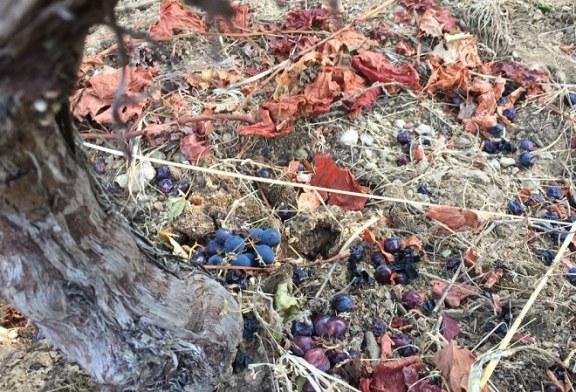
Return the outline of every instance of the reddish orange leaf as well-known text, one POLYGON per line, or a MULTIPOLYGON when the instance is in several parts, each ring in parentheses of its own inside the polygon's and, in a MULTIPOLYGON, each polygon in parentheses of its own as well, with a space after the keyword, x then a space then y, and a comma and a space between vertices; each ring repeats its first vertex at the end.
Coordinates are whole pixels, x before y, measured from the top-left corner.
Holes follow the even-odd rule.
POLYGON ((466 265, 470 267, 473 267, 476 263, 479 257, 475 252, 473 248, 471 247, 472 248, 468 248, 463 258, 466 265))
POLYGON ((363 392, 404 392, 408 390, 415 392, 438 392, 442 391, 440 387, 430 384, 425 380, 418 380, 418 373, 426 367, 419 356, 411 356, 402 359, 379 363, 374 370, 373 377, 370 379, 365 378, 360 380, 359 389, 363 392))
MULTIPOLYGON (((121 76, 121 70, 112 70, 112 73, 101 73, 91 77, 84 88, 78 90, 70 100, 74 116, 80 120, 89 115, 95 121, 101 124, 109 124, 113 123, 113 102, 120 84, 121 76)), ((119 108, 118 112, 120 119, 124 122, 132 120, 139 116, 150 99, 137 97, 147 89, 154 81, 153 77, 158 71, 153 68, 143 69, 130 66, 126 67, 125 82, 125 89, 124 93, 127 98, 131 100, 130 104, 123 105, 119 108)))
MULTIPOLYGON (((366 51, 359 55, 353 57, 352 62, 352 66, 368 79, 371 83, 378 82, 388 83, 395 82, 414 89, 420 89, 418 73, 414 67, 408 63, 404 63, 397 65, 392 65, 384 55, 370 51, 366 51)), ((392 93, 396 92, 401 88, 396 86, 385 86, 386 90, 392 93)))
POLYGON ((512 61, 504 61, 502 62, 495 62, 490 64, 491 66, 492 75, 503 75, 515 81, 528 91, 528 94, 535 94, 543 92, 541 83, 548 83, 550 80, 550 76, 548 72, 544 70, 535 69, 531 69, 520 63, 512 61))
MULTIPOLYGON (((463 299, 467 298, 469 296, 477 293, 478 291, 475 287, 458 283, 454 283, 450 288, 445 298, 445 301, 447 305, 453 308, 458 307, 463 299)), ((432 292, 438 296, 441 297, 447 289, 449 285, 449 283, 443 281, 435 280, 431 281, 432 288, 432 292)))
POLYGON ((491 218, 491 214, 486 214, 481 217, 479 215, 472 211, 456 207, 448 206, 430 206, 425 213, 424 217, 433 219, 438 221, 449 227, 451 229, 457 231, 476 230, 483 226, 487 220, 491 218))
MULTIPOLYGON (((314 159, 315 167, 316 171, 311 181, 311 185, 315 186, 328 188, 368 194, 369 189, 358 184, 351 174, 349 170, 338 167, 327 154, 317 153, 314 159)), ((328 203, 339 206, 346 210, 363 210, 367 198, 361 197, 332 193, 327 196, 328 203)))
POLYGON ((443 337, 450 341, 452 340, 462 331, 458 324, 456 320, 445 314, 442 314, 441 329, 443 337))
POLYGON ((503 276, 504 272, 502 268, 496 268, 496 269, 489 271, 484 277, 485 282, 484 282, 483 286, 488 289, 492 288, 496 283, 498 283, 503 276))
POLYGON ((180 149, 188 161, 194 163, 201 158, 209 157, 211 154, 209 147, 206 146, 206 142, 200 140, 199 136, 194 133, 188 135, 183 137, 180 142, 180 149))
POLYGON ((198 31, 202 32, 206 31, 206 25, 204 19, 199 15, 192 11, 176 0, 163 0, 160 6, 160 11, 159 20, 155 25, 150 28, 150 36, 156 39, 162 38, 171 37, 174 29, 192 31, 198 31))
MULTIPOLYGON (((471 367, 474 363, 476 359, 475 357, 468 349, 459 347, 453 339, 448 345, 443 348, 434 355, 434 363, 441 372, 443 376, 447 381, 451 391, 466 391, 468 388, 468 384, 471 367)), ((480 392, 487 392, 489 388, 483 387, 480 392)))
POLYGON ((409 237, 401 240, 401 247, 400 245, 401 250, 403 250, 410 247, 413 248, 415 253, 418 253, 422 248, 423 244, 421 240, 415 235, 412 235, 409 237))

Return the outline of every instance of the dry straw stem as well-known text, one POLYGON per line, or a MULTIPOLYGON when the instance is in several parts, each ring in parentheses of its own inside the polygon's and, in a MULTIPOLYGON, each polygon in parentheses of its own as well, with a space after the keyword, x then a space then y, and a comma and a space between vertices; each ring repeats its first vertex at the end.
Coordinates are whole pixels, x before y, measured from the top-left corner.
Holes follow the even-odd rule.
POLYGON ((514 335, 520 327, 523 320, 535 302, 540 293, 546 285, 549 278, 560 263, 568 247, 572 242, 576 228, 576 222, 574 222, 571 227, 569 233, 559 249, 555 258, 544 276, 540 280, 537 286, 518 316, 499 345, 496 352, 501 354, 489 362, 483 374, 479 384, 473 382, 474 380, 470 377, 469 392, 476 392, 486 385, 499 362, 500 357, 506 354, 506 350, 514 335))

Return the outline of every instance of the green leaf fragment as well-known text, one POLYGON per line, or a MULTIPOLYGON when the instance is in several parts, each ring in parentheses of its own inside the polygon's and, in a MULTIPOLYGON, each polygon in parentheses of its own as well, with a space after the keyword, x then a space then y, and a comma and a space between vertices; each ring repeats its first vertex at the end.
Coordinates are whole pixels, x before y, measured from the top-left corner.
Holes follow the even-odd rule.
POLYGON ((298 314, 300 311, 299 305, 297 299, 289 293, 288 283, 283 283, 278 284, 275 295, 275 309, 282 318, 284 322, 285 321, 298 314))
POLYGON ((551 5, 544 2, 538 2, 536 5, 536 7, 544 13, 549 12, 552 10, 552 6, 551 5))
POLYGON ((169 198, 166 203, 168 210, 168 221, 172 221, 180 216, 186 207, 188 203, 184 197, 179 197, 175 198, 169 198))

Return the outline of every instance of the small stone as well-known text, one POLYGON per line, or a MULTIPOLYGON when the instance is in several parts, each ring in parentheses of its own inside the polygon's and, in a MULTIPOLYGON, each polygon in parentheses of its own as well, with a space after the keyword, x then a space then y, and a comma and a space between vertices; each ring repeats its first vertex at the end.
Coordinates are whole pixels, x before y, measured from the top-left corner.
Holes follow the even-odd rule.
POLYGON ((361 141, 363 145, 370 146, 372 146, 374 143, 374 138, 372 135, 364 133, 360 135, 360 141, 361 141))
POLYGON ((419 124, 415 129, 416 132, 421 136, 434 136, 435 134, 435 132, 433 128, 426 124, 419 124))
POLYGON ((500 160, 500 164, 502 168, 505 168, 510 167, 516 165, 516 161, 514 158, 508 157, 502 157, 500 160))
POLYGON ((535 21, 538 21, 544 18, 544 16, 541 12, 540 10, 537 10, 533 17, 534 22, 535 21))
POLYGON ((456 142, 456 147, 460 149, 466 149, 472 147, 473 144, 472 143, 468 138, 464 137, 459 137, 456 142))
POLYGON ((499 161, 495 159, 492 159, 487 161, 487 164, 493 171, 498 172, 501 170, 501 166, 499 161))
POLYGON ((353 146, 357 145, 359 139, 359 135, 357 131, 353 129, 347 129, 341 136, 339 140, 340 143, 347 146, 353 146))
POLYGON ((398 119, 394 121, 394 126, 398 129, 404 129, 406 122, 402 119, 398 119))
POLYGON ((549 152, 541 152, 537 154, 537 157, 541 159, 548 160, 553 160, 554 158, 554 157, 553 153, 549 152))
POLYGON ((295 159, 299 160, 303 160, 308 159, 308 152, 303 148, 298 148, 294 153, 294 155, 295 159))

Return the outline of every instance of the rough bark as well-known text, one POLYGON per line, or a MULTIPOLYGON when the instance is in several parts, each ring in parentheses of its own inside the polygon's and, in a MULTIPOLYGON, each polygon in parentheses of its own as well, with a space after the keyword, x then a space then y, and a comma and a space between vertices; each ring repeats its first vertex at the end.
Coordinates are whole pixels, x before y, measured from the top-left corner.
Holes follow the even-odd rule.
POLYGON ((150 253, 144 252, 145 242, 133 233, 126 221, 107 203, 87 168, 85 155, 74 134, 66 102, 81 56, 83 42, 89 27, 104 19, 104 9, 109 9, 115 1, 69 0, 6 0, 0 4, 0 291, 11 303, 37 325, 49 340, 72 360, 76 361, 101 384, 120 389, 209 391, 227 373, 240 337, 241 316, 237 304, 228 292, 217 283, 201 273, 180 279, 151 264, 150 253))

